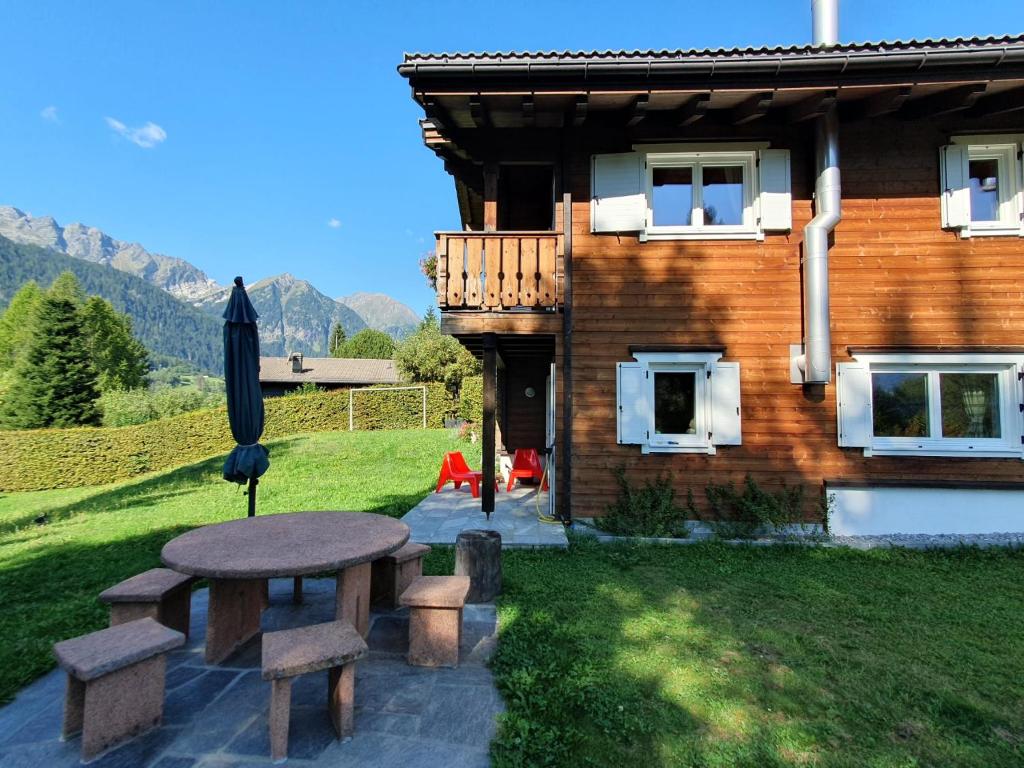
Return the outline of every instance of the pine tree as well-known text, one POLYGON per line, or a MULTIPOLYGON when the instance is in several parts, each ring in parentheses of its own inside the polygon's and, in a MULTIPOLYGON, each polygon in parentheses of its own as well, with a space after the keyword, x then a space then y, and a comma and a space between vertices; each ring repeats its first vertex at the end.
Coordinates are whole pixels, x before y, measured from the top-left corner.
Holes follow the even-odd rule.
POLYGON ((35 281, 28 281, 14 294, 8 307, 0 316, 0 372, 13 368, 17 358, 25 350, 32 335, 39 303, 43 295, 43 291, 35 281))
POLYGON ((87 341, 87 349, 98 374, 100 391, 127 390, 145 387, 149 365, 147 349, 133 336, 131 319, 127 315, 118 313, 108 301, 98 296, 92 296, 84 303, 82 314, 87 341))
POLYGON ((10 386, 0 410, 0 425, 9 428, 65 427, 100 424, 100 413, 96 402, 99 396, 96 370, 91 363, 80 305, 81 292, 72 276, 70 281, 63 274, 39 302, 34 331, 26 349, 15 365, 10 386))
POLYGON ((341 323, 336 323, 333 328, 329 337, 328 352, 329 357, 336 358, 343 357, 342 351, 346 341, 346 333, 341 323))

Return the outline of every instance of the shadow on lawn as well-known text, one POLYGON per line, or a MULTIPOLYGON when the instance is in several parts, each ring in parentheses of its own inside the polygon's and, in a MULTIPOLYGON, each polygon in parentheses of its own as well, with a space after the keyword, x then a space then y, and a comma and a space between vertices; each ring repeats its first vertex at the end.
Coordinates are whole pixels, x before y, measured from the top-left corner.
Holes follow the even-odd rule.
POLYGON ((771 766, 950 765, 1019 766, 1024 724, 1017 681, 1024 674, 1022 625, 1010 616, 1024 582, 1021 553, 985 552, 952 553, 858 552, 796 548, 731 548, 715 545, 667 548, 602 547, 584 544, 563 553, 505 552, 505 594, 501 601, 501 636, 494 668, 508 708, 492 751, 496 766, 771 766), (989 584, 987 594, 978 594, 979 583, 989 584))
MULTIPOLYGON (((102 513, 113 512, 140 505, 152 505, 188 494, 212 482, 224 482, 221 473, 226 453, 171 470, 147 475, 137 480, 124 481, 113 487, 101 487, 93 494, 73 502, 42 510, 42 520, 38 510, 8 519, 0 525, 0 536, 34 524, 52 524, 81 513, 102 513)), ((304 438, 290 438, 269 443, 273 459, 281 459, 298 450, 304 438)))
POLYGON ((54 642, 106 627, 108 618, 106 607, 100 604, 97 597, 102 590, 124 579, 160 564, 159 553, 165 542, 189 529, 188 525, 172 525, 150 533, 91 546, 66 543, 37 547, 30 556, 7 564, 0 573, 0 634, 4 641, 0 645, 0 703, 8 701, 18 689, 54 666, 51 648, 54 642))

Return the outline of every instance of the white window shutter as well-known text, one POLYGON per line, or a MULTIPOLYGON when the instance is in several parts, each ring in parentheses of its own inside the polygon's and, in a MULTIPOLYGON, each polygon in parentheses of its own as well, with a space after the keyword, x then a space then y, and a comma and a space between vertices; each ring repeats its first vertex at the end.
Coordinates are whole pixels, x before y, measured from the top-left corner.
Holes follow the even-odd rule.
POLYGON ((763 231, 788 231, 792 229, 792 205, 790 163, 790 151, 785 149, 764 149, 759 154, 760 226, 763 231))
POLYGON ((740 365, 735 362, 718 362, 713 364, 711 379, 711 443, 715 445, 742 445, 740 401, 740 365))
POLYGON ((853 362, 849 363, 838 363, 836 367, 836 384, 838 431, 838 445, 844 447, 869 447, 873 434, 873 422, 871 408, 871 382, 869 366, 864 363, 853 362))
POLYGON ((646 444, 651 412, 648 400, 645 368, 640 362, 617 363, 617 443, 622 444, 646 444))
POLYGON ((592 159, 591 188, 591 232, 627 232, 644 230, 647 208, 642 157, 639 153, 620 153, 616 154, 593 155, 592 159))
POLYGON ((947 145, 940 148, 940 167, 942 227, 946 229, 967 229, 970 224, 970 199, 968 157, 968 147, 964 145, 947 145))

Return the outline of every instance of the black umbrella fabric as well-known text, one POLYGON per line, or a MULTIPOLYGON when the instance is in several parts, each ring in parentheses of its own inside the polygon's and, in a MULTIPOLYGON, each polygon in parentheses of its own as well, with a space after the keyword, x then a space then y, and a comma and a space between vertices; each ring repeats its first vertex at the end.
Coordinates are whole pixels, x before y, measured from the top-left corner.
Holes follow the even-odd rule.
POLYGON ((258 443, 264 428, 264 407, 259 379, 259 341, 256 321, 258 316, 245 290, 241 277, 236 277, 230 298, 223 315, 224 319, 225 384, 228 416, 232 434, 237 444, 228 456, 223 469, 223 479, 241 484, 249 482, 248 516, 255 516, 256 487, 258 480, 270 466, 268 448, 258 443))

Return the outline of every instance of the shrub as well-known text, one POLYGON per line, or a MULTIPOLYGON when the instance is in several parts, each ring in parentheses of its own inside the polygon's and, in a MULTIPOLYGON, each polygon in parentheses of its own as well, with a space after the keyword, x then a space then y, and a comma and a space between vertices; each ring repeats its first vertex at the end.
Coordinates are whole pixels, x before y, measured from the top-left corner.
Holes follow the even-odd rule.
POLYGON ((162 418, 166 418, 197 410, 213 408, 224 404, 225 398, 223 392, 206 392, 194 389, 175 388, 175 389, 112 391, 104 393, 98 401, 103 414, 103 427, 117 427, 142 424, 162 418))
POLYGON ((777 492, 764 491, 748 473, 742 491, 738 491, 731 482, 722 485, 708 484, 705 489, 708 505, 707 514, 702 514, 696 509, 691 496, 688 505, 693 516, 709 525, 720 538, 742 538, 784 531, 787 526, 804 521, 804 486, 787 486, 784 482, 777 492))
POLYGON ((483 382, 481 375, 463 378, 459 395, 459 418, 469 422, 478 423, 482 421, 483 407, 483 382))
POLYGON ((463 442, 470 443, 476 443, 478 439, 478 427, 472 422, 465 422, 459 427, 458 434, 458 439, 463 442))
MULTIPOLYGON (((0 431, 0 491, 19 491, 104 484, 143 473, 179 466, 227 452, 234 445, 224 407, 190 412, 137 425, 118 427, 0 431)), ((264 441, 304 432, 336 431, 349 429, 348 390, 337 390, 296 397, 267 399, 264 441)), ((401 390, 356 396, 354 426, 359 429, 387 429, 422 425, 422 392, 401 390), (410 394, 415 401, 415 419, 410 418, 410 394), (362 397, 372 397, 372 406, 365 409, 362 397)), ((441 427, 453 404, 443 384, 428 385, 428 426, 441 427)))
POLYGON ((615 472, 619 493, 617 500, 607 508, 607 515, 596 519, 596 524, 601 530, 615 535, 665 537, 685 537, 687 533, 683 510, 675 504, 675 491, 667 478, 659 477, 652 482, 645 483, 643 487, 635 488, 629 482, 624 468, 620 467, 615 472))

